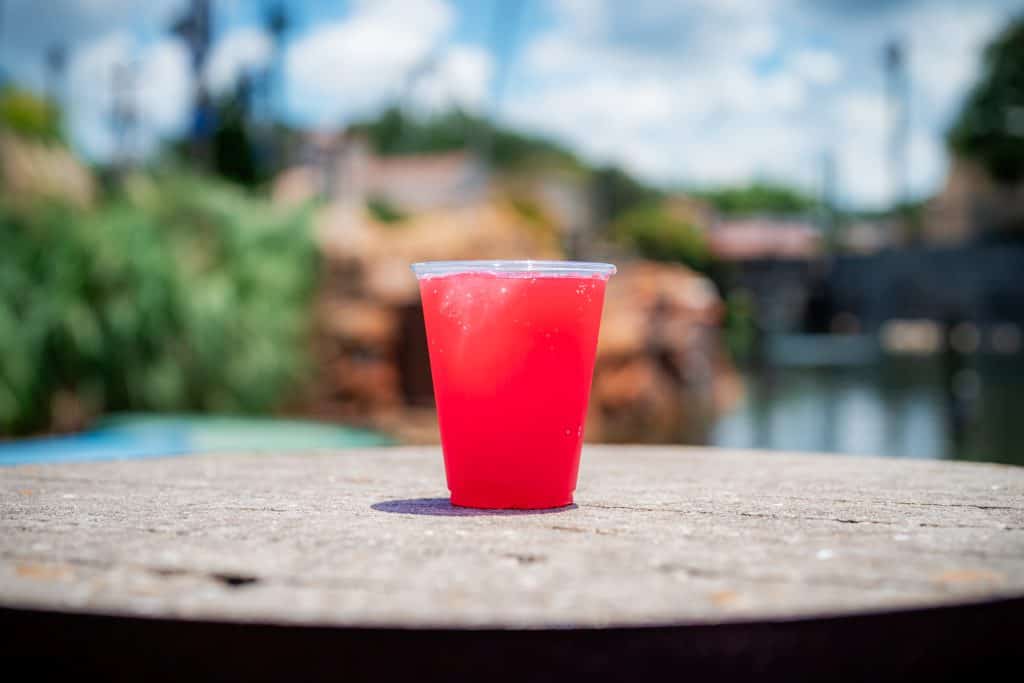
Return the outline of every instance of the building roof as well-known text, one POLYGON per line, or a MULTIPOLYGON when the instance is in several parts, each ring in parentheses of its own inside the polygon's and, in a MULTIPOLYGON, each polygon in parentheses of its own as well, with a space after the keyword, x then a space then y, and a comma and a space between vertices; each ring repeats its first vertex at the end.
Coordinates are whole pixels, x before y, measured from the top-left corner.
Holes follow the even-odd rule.
POLYGON ((820 255, 822 248, 820 231, 807 221, 766 217, 751 218, 722 220, 708 233, 709 247, 712 255, 721 260, 734 261, 773 259, 810 260, 820 255))

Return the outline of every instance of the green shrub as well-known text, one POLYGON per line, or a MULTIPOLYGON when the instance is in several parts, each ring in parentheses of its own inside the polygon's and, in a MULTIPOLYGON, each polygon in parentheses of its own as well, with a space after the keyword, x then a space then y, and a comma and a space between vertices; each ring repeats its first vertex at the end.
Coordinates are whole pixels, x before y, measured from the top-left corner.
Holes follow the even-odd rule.
POLYGON ((407 214, 387 198, 382 196, 373 196, 367 199, 366 206, 371 215, 377 220, 386 224, 399 223, 403 221, 407 218, 407 214))
POLYGON ((605 166, 594 170, 591 177, 596 212, 603 223, 611 222, 626 211, 660 202, 664 194, 651 186, 638 180, 622 169, 615 166, 605 166))
POLYGON ((613 223, 612 230, 617 240, 633 248, 644 257, 657 260, 682 263, 699 270, 707 266, 708 252, 706 242, 702 233, 699 229, 670 215, 661 205, 650 204, 627 211, 613 223))
POLYGON ((111 410, 186 410, 257 413, 278 407, 306 370, 310 307, 317 261, 305 212, 284 213, 229 186, 204 178, 162 177, 147 190, 111 200, 93 212, 49 202, 29 205, 0 201, 0 393, 0 434, 16 434, 50 427, 54 396, 71 393, 91 414, 111 410))
POLYGON ((26 91, 9 86, 0 88, 0 129, 6 129, 20 136, 47 142, 55 142, 61 139, 60 113, 58 109, 47 101, 26 91))
POLYGON ((745 362, 751 359, 757 339, 757 331, 754 299, 746 289, 739 289, 729 293, 726 299, 726 312, 723 327, 724 339, 732 358, 740 362, 745 362))

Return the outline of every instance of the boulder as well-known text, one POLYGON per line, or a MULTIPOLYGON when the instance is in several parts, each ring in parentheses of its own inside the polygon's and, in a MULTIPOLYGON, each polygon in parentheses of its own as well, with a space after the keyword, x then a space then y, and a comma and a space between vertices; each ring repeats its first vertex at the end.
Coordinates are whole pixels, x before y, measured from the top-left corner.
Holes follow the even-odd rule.
POLYGON ((19 198, 43 196, 60 198, 77 206, 86 207, 93 203, 96 193, 94 178, 87 168, 74 157, 66 148, 53 144, 46 144, 25 140, 0 131, 0 188, 10 198, 19 198))
POLYGON ((423 406, 433 404, 428 361, 417 283, 409 267, 414 261, 477 258, 558 258, 560 254, 554 234, 539 230, 509 204, 498 202, 424 212, 397 223, 376 222, 362 207, 338 201, 325 207, 317 217, 317 237, 324 256, 323 277, 318 308, 316 353, 319 365, 331 368, 329 372, 318 373, 311 412, 324 417, 369 420, 374 424, 413 441, 424 441, 423 434, 436 434, 436 428, 424 427, 423 406), (404 410, 412 420, 411 408, 416 408, 416 429, 396 429, 404 410))
POLYGON ((724 307, 711 281, 681 265, 636 261, 622 265, 608 284, 594 377, 587 431, 588 440, 608 442, 634 442, 705 443, 715 416, 732 405, 739 394, 739 377, 725 355, 719 333, 724 307))
MULTIPOLYGON (((495 200, 480 205, 425 212, 398 223, 377 223, 360 207, 335 203, 322 209, 317 232, 324 256, 323 280, 318 311, 318 358, 327 371, 319 373, 311 413, 368 424, 415 443, 438 439, 418 289, 408 264, 424 260, 527 258, 561 258, 556 232, 543 229, 506 203, 495 200)), ((590 441, 704 443, 714 416, 736 399, 739 385, 718 336, 724 306, 711 281, 683 266, 636 260, 621 264, 619 273, 608 284, 586 436, 590 441)))

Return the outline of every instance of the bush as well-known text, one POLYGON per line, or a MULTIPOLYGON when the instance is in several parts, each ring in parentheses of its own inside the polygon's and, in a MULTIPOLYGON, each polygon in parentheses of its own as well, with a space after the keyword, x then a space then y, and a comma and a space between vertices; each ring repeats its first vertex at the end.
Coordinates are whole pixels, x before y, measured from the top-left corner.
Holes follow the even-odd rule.
POLYGON ((613 223, 612 230, 617 240, 633 248, 643 256, 656 260, 682 263, 699 270, 706 266, 708 258, 707 246, 703 235, 700 230, 686 222, 672 216, 659 205, 652 204, 632 209, 626 212, 613 223))
POLYGON ((17 135, 31 139, 47 142, 57 142, 61 140, 60 114, 57 108, 45 100, 31 93, 9 86, 0 88, 0 129, 8 130, 17 135))
POLYGON ((369 212, 377 221, 387 224, 399 223, 407 219, 408 215, 387 198, 382 196, 373 196, 367 199, 366 205, 369 212))
POLYGON ((748 291, 744 289, 732 291, 726 298, 726 311, 723 329, 726 346, 730 353, 732 358, 740 362, 745 362, 751 359, 757 339, 757 330, 754 300, 748 291))
POLYGON ((638 180, 617 166, 607 166, 596 169, 592 175, 592 186, 596 200, 597 210, 602 221, 607 223, 629 210, 659 202, 664 194, 654 188, 638 180))
POLYGON ((316 254, 304 211, 284 215, 266 203, 208 179, 167 176, 147 190, 109 201, 93 212, 50 202, 30 205, 0 201, 0 357, 0 433, 17 434, 52 427, 57 397, 71 397, 88 415, 107 410, 188 410, 257 413, 279 406, 307 367, 307 331, 315 276, 316 254))

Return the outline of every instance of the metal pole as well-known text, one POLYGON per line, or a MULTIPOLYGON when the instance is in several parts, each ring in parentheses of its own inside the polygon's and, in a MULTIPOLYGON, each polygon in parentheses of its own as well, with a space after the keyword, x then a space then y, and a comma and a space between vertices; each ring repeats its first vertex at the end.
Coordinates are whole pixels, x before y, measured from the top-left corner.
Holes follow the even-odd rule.
POLYGON ((2 86, 4 81, 3 58, 4 36, 4 14, 5 4, 4 0, 0 0, 0 86, 2 86))
POLYGON ((113 108, 112 117, 117 143, 116 160, 119 170, 123 171, 130 167, 135 162, 134 153, 135 131, 138 120, 135 98, 136 76, 136 65, 130 62, 116 64, 112 75, 113 97, 113 108))
POLYGON ((901 40, 892 40, 885 47, 884 59, 890 116, 890 130, 888 146, 892 203, 894 209, 901 207, 908 201, 907 147, 909 130, 909 97, 906 67, 906 50, 901 40))

